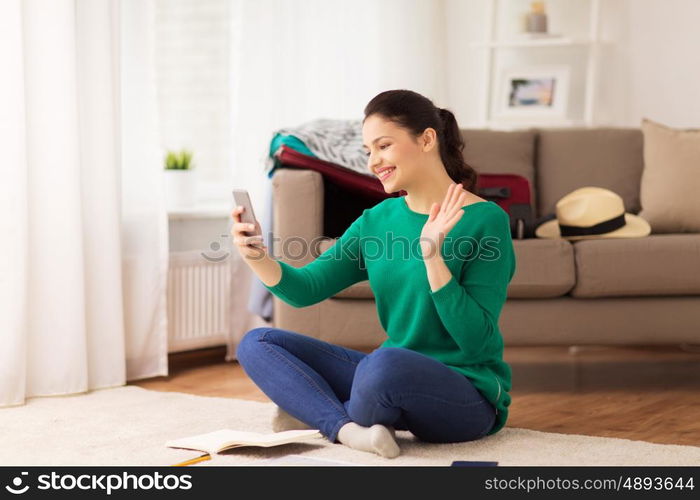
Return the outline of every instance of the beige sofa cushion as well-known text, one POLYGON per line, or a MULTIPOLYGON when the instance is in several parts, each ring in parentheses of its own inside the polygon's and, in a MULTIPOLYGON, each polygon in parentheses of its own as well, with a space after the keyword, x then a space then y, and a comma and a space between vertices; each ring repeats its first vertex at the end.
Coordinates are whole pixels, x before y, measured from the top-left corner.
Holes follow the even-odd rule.
POLYGON ((568 240, 558 239, 524 239, 513 241, 516 258, 516 271, 508 287, 508 298, 548 298, 557 297, 567 294, 575 284, 575 271, 573 245, 568 240))
POLYGON ((644 168, 641 181, 640 193, 642 209, 640 215, 649 222, 654 233, 700 232, 700 129, 674 129, 645 118, 641 121, 644 140, 644 168))
POLYGON ((538 205, 538 216, 555 213, 555 205, 558 200, 570 192, 585 186, 596 186, 612 190, 622 197, 627 212, 636 214, 640 211, 639 189, 643 166, 643 138, 641 130, 637 128, 600 128, 590 129, 573 127, 575 128, 551 129, 544 128, 539 130, 536 166, 538 205))
POLYGON ((466 162, 481 174, 515 174, 525 177, 530 183, 532 205, 536 207, 536 192, 534 168, 534 157, 536 134, 536 129, 512 131, 500 131, 480 129, 462 129, 461 133, 465 143, 463 154, 466 162))
POLYGON ((641 238, 586 240, 579 241, 574 244, 577 282, 570 295, 580 298, 638 296, 700 295, 700 234, 678 234, 674 235, 652 235, 641 238))
MULTIPOLYGON (((514 248, 516 255, 516 271, 508 288, 507 293, 509 298, 547 298, 558 297, 569 292, 575 284, 575 272, 573 246, 569 241, 560 240, 527 239, 514 241, 514 248)), ((374 299, 374 295, 368 281, 366 280, 352 285, 332 297, 338 299, 374 299)), ((336 239, 327 238, 319 242, 319 251, 323 252, 335 243, 336 239)))

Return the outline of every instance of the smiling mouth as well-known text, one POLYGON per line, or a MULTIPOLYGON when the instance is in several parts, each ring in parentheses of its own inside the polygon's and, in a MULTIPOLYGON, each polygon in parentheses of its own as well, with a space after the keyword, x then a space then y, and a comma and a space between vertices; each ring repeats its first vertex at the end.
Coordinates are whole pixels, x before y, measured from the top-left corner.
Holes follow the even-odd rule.
POLYGON ((396 167, 391 167, 381 172, 383 173, 379 174, 379 178, 382 182, 384 181, 392 175, 396 169, 396 167))

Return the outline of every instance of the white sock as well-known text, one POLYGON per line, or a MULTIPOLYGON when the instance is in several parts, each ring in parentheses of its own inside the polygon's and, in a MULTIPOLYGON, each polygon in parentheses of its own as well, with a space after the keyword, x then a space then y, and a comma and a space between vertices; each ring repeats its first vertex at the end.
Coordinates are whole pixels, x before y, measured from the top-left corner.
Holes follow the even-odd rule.
POLYGON ((337 436, 338 441, 345 445, 358 450, 375 453, 386 458, 396 458, 400 453, 400 449, 395 440, 392 429, 380 424, 376 424, 370 427, 364 427, 359 425, 354 422, 349 422, 341 427, 337 436))
POLYGON ((272 420, 272 428, 274 432, 280 432, 290 430, 299 430, 310 429, 310 426, 292 416, 277 405, 272 420))

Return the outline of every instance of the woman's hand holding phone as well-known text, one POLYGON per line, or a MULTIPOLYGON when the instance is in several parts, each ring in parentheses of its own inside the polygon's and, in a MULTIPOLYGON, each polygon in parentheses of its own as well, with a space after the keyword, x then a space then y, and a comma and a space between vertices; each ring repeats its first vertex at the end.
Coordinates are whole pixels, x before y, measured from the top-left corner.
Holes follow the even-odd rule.
POLYGON ((257 220, 255 222, 253 226, 247 223, 241 222, 241 214, 246 208, 242 206, 237 206, 232 210, 232 215, 234 222, 231 231, 234 243, 237 247, 240 254, 245 258, 258 258, 265 254, 267 248, 264 243, 261 228, 257 220))

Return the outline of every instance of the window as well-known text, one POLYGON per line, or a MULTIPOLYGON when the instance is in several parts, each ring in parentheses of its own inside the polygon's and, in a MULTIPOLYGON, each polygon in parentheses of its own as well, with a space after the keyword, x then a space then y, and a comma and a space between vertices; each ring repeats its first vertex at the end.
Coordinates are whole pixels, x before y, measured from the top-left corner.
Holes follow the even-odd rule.
POLYGON ((199 201, 224 197, 228 191, 231 166, 231 71, 230 56, 232 20, 230 3, 226 0, 155 0, 155 60, 157 76, 158 108, 162 151, 171 150, 190 149, 193 153, 193 161, 197 172, 199 201))

